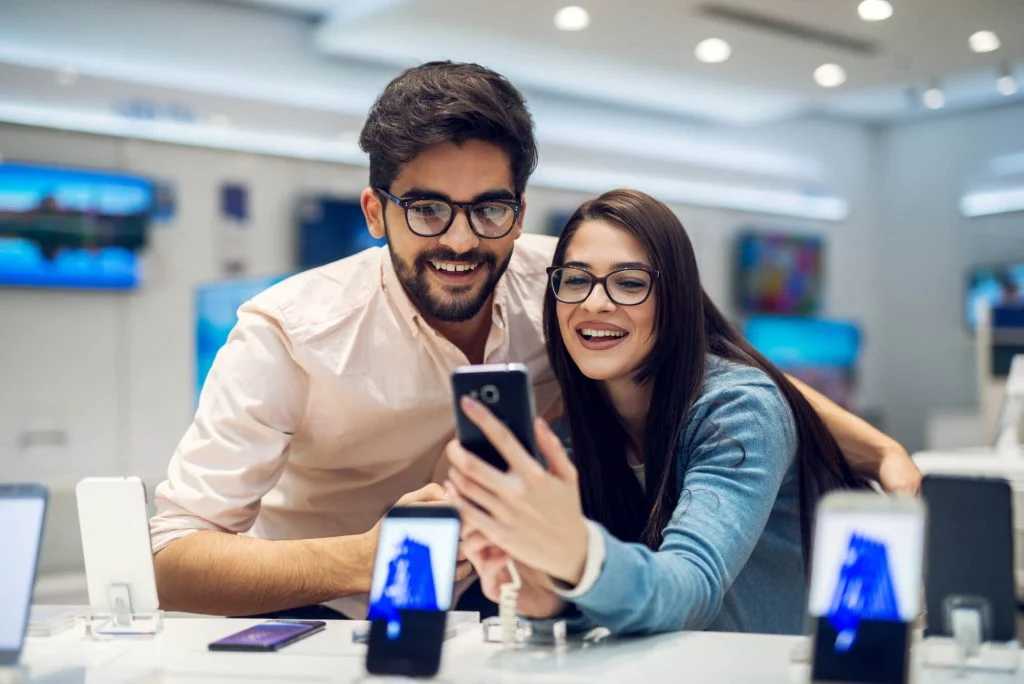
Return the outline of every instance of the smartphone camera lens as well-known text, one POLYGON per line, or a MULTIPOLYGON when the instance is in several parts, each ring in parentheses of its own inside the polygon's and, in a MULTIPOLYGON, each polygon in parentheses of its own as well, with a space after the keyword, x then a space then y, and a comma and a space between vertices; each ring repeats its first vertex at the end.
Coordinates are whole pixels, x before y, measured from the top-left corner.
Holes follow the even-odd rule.
POLYGON ((480 395, 484 403, 491 404, 497 404, 500 399, 500 394, 498 388, 494 385, 486 385, 481 388, 480 395))

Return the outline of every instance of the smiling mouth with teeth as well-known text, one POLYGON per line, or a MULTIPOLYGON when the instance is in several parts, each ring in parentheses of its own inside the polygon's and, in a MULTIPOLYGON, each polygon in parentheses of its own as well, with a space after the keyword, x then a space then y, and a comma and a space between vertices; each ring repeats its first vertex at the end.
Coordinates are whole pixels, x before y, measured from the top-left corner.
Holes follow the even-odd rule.
POLYGON ((605 338, 622 338, 628 334, 624 331, 603 330, 582 328, 578 331, 586 340, 605 338))
POLYGON ((477 263, 471 264, 437 261, 430 261, 433 268, 438 271, 449 273, 460 273, 469 272, 475 270, 479 264, 477 263))

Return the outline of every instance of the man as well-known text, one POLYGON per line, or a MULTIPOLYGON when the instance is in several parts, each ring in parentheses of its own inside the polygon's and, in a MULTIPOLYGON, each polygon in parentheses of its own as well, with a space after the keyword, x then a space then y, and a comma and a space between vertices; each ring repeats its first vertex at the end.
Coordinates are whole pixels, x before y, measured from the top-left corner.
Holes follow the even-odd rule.
MULTIPOLYGON (((530 367, 539 414, 558 411, 558 389, 547 363, 541 327, 541 306, 554 240, 522 234, 526 182, 537 161, 531 119, 520 93, 500 75, 474 64, 427 63, 392 80, 371 110, 359 141, 370 157, 370 186, 362 191, 361 203, 370 232, 389 244, 290 278, 241 306, 237 325, 208 375, 195 419, 179 445, 155 497, 157 511, 151 523, 159 594, 163 608, 229 615, 273 612, 326 602, 351 618, 364 615, 380 517, 394 504, 442 500, 443 447, 454 431, 448 376, 455 367, 469 363, 519 361, 530 367)), ((917 490, 919 475, 900 445, 807 388, 802 388, 835 436, 854 469, 891 489, 917 490)))

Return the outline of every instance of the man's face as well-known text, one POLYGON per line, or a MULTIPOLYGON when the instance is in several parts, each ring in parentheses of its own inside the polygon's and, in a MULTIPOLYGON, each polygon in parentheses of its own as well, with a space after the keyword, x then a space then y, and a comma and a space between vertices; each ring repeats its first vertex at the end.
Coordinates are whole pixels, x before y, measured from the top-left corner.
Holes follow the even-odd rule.
MULTIPOLYGON (((488 301, 498 280, 507 268, 515 241, 521 233, 523 211, 508 235, 497 239, 483 239, 472 231, 465 212, 457 207, 453 222, 446 232, 436 237, 422 237, 409 230, 404 209, 367 188, 363 193, 362 201, 371 234, 378 238, 386 234, 393 264, 400 280, 416 307, 429 318, 450 322, 466 321, 477 315, 488 301)), ((494 144, 470 139, 461 145, 446 143, 431 146, 403 166, 388 191, 400 198, 444 199, 459 202, 515 198, 510 161, 506 152, 494 144)))

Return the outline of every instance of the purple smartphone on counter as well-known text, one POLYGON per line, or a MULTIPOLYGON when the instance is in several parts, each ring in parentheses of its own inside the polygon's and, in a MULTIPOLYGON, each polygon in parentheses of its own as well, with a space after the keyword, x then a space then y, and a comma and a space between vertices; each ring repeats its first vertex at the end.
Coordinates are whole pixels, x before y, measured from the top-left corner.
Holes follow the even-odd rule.
POLYGON ((209 644, 208 648, 212 651, 273 651, 325 629, 325 621, 273 620, 256 625, 209 644))

